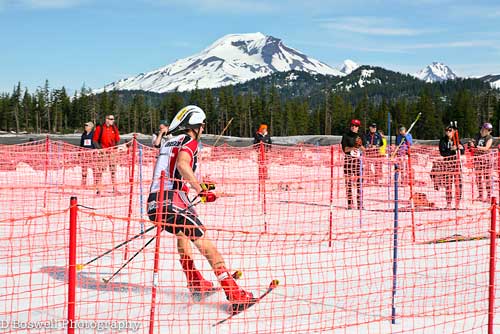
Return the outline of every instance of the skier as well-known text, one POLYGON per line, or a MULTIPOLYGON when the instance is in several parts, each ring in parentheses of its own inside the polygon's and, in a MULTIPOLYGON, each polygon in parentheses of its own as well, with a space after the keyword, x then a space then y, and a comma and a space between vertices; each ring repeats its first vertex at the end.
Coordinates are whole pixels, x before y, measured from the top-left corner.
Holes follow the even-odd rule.
POLYGON ((361 122, 354 118, 350 123, 350 129, 343 135, 341 144, 343 152, 345 153, 344 160, 344 166, 343 166, 346 189, 346 193, 348 206, 348 209, 353 209, 354 207, 352 195, 352 186, 356 187, 357 196, 357 208, 361 209, 360 169, 360 158, 361 154, 364 150, 361 137, 358 133, 361 122))
POLYGON ((166 202, 163 209, 164 214, 160 219, 166 223, 162 228, 168 232, 176 235, 180 262, 188 283, 188 288, 193 295, 201 295, 211 292, 214 288, 212 282, 206 280, 196 268, 193 260, 191 242, 197 247, 200 252, 209 262, 228 299, 232 305, 233 311, 237 311, 247 308, 253 301, 253 294, 240 288, 226 267, 224 260, 213 243, 205 234, 205 228, 199 218, 188 198, 188 183, 196 192, 198 197, 204 202, 212 202, 216 200, 216 196, 205 183, 200 183, 196 177, 195 172, 198 162, 198 141, 204 129, 206 116, 202 109, 192 104, 181 109, 174 118, 170 125, 170 132, 178 134, 160 147, 160 151, 155 165, 153 179, 148 200, 148 215, 153 222, 156 218, 157 202, 159 198, 160 180, 161 171, 165 171, 167 176, 165 183, 165 196, 166 202))
POLYGON ((456 133, 457 129, 452 125, 448 125, 445 129, 445 135, 440 139, 439 146, 440 155, 444 157, 442 163, 443 180, 445 186, 446 208, 450 210, 452 199, 452 188, 454 183, 455 191, 455 208, 458 209, 462 194, 462 184, 460 163, 457 159, 457 148, 463 155, 465 152, 464 147, 458 140, 457 144, 456 133))

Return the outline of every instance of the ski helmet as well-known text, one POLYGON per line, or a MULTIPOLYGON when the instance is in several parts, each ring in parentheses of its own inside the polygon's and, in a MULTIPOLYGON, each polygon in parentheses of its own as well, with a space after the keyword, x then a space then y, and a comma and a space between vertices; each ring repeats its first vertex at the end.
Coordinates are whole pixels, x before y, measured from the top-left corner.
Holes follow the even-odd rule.
POLYGON ((360 120, 356 119, 352 119, 354 120, 351 120, 350 125, 353 126, 358 126, 358 128, 361 124, 360 120))
POLYGON ((188 105, 183 108, 176 114, 171 123, 169 129, 169 133, 187 130, 188 129, 193 129, 201 127, 205 122, 206 116, 204 112, 200 107, 193 105, 188 105))
POLYGON ((484 123, 482 126, 482 128, 489 130, 492 130, 493 128, 492 124, 490 123, 484 123))

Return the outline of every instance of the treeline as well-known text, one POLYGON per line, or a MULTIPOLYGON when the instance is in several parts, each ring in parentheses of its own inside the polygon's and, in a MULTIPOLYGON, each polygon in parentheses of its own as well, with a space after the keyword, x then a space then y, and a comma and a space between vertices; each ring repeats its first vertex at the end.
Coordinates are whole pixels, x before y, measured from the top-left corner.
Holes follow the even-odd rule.
POLYGON ((325 135, 338 135, 343 133, 350 119, 359 118, 366 129, 369 123, 376 122, 380 129, 387 131, 387 114, 391 113, 394 131, 400 125, 409 125, 418 113, 422 113, 421 120, 413 131, 414 137, 422 139, 437 139, 443 134, 443 125, 451 121, 458 121, 461 136, 468 137, 473 136, 481 123, 488 121, 493 123, 497 136, 500 122, 500 101, 496 90, 473 90, 461 87, 445 94, 432 86, 424 86, 417 96, 407 96, 403 93, 399 98, 387 98, 379 92, 374 95, 367 87, 361 96, 359 89, 354 91, 336 91, 329 87, 316 91, 314 96, 292 96, 286 94, 275 85, 267 86, 261 84, 259 89, 244 92, 231 86, 216 89, 196 90, 190 92, 161 94, 141 92, 123 92, 115 91, 96 94, 85 87, 70 97, 65 88, 51 89, 47 80, 44 85, 33 92, 23 89, 21 83, 17 84, 11 93, 0 94, 0 130, 7 131, 37 133, 70 133, 82 131, 84 122, 91 121, 97 124, 102 123, 106 114, 115 114, 116 123, 122 133, 138 132, 148 134, 155 131, 160 119, 170 120, 181 107, 187 104, 197 104, 207 113, 207 133, 219 134, 231 119, 231 125, 224 134, 232 136, 251 137, 260 123, 268 123, 272 136, 286 136, 316 134, 325 135))

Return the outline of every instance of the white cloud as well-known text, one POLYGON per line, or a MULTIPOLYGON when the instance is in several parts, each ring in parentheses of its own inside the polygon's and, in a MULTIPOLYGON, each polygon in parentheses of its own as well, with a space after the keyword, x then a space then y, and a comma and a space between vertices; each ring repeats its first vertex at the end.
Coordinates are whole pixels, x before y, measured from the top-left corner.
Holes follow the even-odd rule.
POLYGON ((225 0, 143 0, 149 3, 159 5, 167 5, 184 6, 188 7, 192 10, 225 12, 248 13, 265 13, 276 12, 281 7, 273 3, 260 0, 233 0, 229 1, 225 0))
POLYGON ((413 36, 431 32, 430 30, 408 28, 400 26, 394 19, 374 17, 354 17, 341 17, 332 19, 320 20, 320 25, 326 29, 346 31, 356 33, 370 35, 393 36, 413 36))
POLYGON ((400 46, 397 48, 408 49, 425 49, 446 48, 470 48, 485 47, 489 47, 497 50, 500 46, 499 41, 487 40, 474 40, 472 41, 458 41, 435 43, 419 43, 410 45, 400 46))
POLYGON ((48 9, 69 8, 77 6, 83 3, 86 0, 20 0, 21 4, 25 7, 36 9, 43 9, 47 8, 48 9))

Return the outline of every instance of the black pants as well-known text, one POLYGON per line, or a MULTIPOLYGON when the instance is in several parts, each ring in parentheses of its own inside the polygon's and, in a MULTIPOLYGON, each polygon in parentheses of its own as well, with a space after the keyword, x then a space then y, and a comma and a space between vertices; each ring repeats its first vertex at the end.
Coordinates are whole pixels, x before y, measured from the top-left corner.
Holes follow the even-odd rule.
MULTIPOLYGON (((161 223, 164 223, 163 229, 170 233, 175 234, 182 232, 193 241, 204 236, 205 228, 192 207, 185 192, 173 190, 164 193, 164 205, 162 211, 161 223)), ((159 192, 151 193, 148 198, 148 215, 150 220, 156 221, 158 200, 159 200, 159 192)))
POLYGON ((360 159, 349 155, 345 155, 343 168, 344 170, 344 174, 348 207, 349 208, 354 208, 353 201, 352 188, 354 187, 356 188, 357 208, 360 208, 361 204, 360 173, 360 159))

